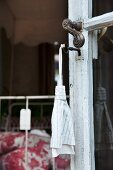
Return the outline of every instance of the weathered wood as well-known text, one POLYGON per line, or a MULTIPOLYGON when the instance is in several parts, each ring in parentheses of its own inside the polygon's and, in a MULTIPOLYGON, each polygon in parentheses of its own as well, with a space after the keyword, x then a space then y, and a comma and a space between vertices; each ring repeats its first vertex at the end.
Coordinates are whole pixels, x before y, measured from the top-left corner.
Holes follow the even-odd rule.
MULTIPOLYGON (((75 21, 80 20, 84 22, 83 27, 83 33, 85 37, 85 43, 82 49, 81 57, 79 58, 77 52, 70 52, 69 55, 69 73, 70 79, 69 77, 70 83, 70 103, 73 116, 75 131, 75 140, 76 144, 75 149, 75 157, 72 157, 71 166, 71 170, 95 170, 94 151, 94 134, 93 113, 93 86, 92 59, 97 59, 97 55, 98 53, 97 49, 98 45, 97 34, 97 30, 102 28, 105 27, 112 26, 113 24, 113 12, 108 13, 97 17, 91 18, 92 8, 92 1, 90 0, 68 0, 69 2, 69 18, 73 21, 75 21)), ((73 39, 71 35, 69 37, 69 45, 72 46, 73 44, 73 39)))
MULTIPOLYGON (((75 130, 75 140, 76 144, 75 149, 75 155, 74 159, 72 156, 71 170, 94 170, 94 146, 93 125, 93 93, 92 72, 92 51, 93 50, 89 51, 89 47, 91 50, 91 43, 90 45, 89 40, 90 32, 89 35, 87 30, 84 30, 83 33, 85 37, 85 44, 82 49, 82 56, 80 60, 79 61, 78 53, 74 52, 70 52, 69 57, 70 82, 71 86, 70 87, 70 102, 73 115, 74 124, 75 130)), ((90 6, 89 8, 88 0, 69 0, 69 19, 70 19, 74 21, 88 19, 89 15, 88 11, 89 11, 90 6)), ((69 45, 72 46, 73 42, 72 44, 73 39, 71 35, 69 37, 69 45)), ((91 16, 91 12, 90 10, 90 14, 91 16)))
POLYGON ((85 19, 84 22, 84 26, 83 27, 89 31, 90 31, 103 28, 104 27, 108 27, 113 25, 113 12, 109 12, 111 13, 107 13, 96 17, 94 17, 90 19, 85 19))
MULTIPOLYGON (((98 57, 98 31, 96 30, 92 32, 92 39, 91 37, 92 44, 91 48, 92 50, 92 57, 93 59, 97 59, 98 57)), ((91 33, 90 32, 90 34, 91 34, 91 33)))

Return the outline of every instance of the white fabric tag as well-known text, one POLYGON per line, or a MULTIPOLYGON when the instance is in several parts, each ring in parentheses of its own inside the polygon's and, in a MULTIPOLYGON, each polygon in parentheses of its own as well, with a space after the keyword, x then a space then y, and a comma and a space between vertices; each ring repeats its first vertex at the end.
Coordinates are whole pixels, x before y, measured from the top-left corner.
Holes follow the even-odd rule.
POLYGON ((31 128, 31 110, 29 109, 21 109, 20 114, 20 130, 30 130, 31 128))

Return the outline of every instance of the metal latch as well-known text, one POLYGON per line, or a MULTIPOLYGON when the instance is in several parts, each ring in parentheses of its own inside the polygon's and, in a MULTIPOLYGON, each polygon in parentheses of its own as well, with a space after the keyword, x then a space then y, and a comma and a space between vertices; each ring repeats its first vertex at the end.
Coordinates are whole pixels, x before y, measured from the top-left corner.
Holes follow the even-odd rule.
POLYGON ((83 26, 82 22, 73 22, 69 19, 64 19, 62 23, 63 28, 68 31, 68 32, 74 36, 73 43, 76 48, 79 49, 84 45, 85 41, 84 35, 82 34, 83 26))

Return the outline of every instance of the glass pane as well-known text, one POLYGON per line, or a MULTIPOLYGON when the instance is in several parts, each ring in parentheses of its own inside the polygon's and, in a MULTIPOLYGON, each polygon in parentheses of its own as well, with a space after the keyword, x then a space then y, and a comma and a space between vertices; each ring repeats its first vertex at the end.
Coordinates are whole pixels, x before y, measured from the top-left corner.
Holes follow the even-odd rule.
MULTIPOLYGON (((93 68, 94 66, 94 121, 95 141, 95 156, 96 170, 112 170, 113 168, 113 27, 109 27, 111 28, 108 28, 106 33, 99 39, 98 40, 98 59, 94 61, 93 68)), ((113 10, 113 3, 111 0, 109 1, 105 0, 103 4, 103 0, 95 0, 93 6, 93 16, 95 16, 109 12, 113 10)), ((100 30, 100 34, 102 35, 101 32, 100 30)))

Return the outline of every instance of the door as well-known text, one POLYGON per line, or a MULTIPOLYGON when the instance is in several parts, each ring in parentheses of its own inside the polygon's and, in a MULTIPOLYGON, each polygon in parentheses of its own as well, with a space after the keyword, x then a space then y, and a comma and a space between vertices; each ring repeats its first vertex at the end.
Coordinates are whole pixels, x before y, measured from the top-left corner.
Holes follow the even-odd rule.
MULTIPOLYGON (((93 75, 92 62, 93 60, 98 58, 97 51, 98 42, 97 41, 97 34, 98 30, 105 28, 103 27, 108 27, 112 25, 113 25, 113 12, 107 13, 103 15, 95 17, 92 18, 92 4, 91 0, 69 0, 69 18, 73 21, 82 21, 83 23, 83 33, 85 37, 85 43, 83 47, 81 49, 81 57, 78 57, 78 53, 76 52, 70 52, 69 57, 69 63, 70 85, 70 102, 73 115, 74 124, 75 130, 75 139, 76 143, 75 150, 75 156, 72 156, 71 161, 71 169, 74 170, 95 170, 94 143, 94 130, 93 107, 93 75)), ((70 34, 69 37, 69 45, 73 47, 73 38, 70 34)))

